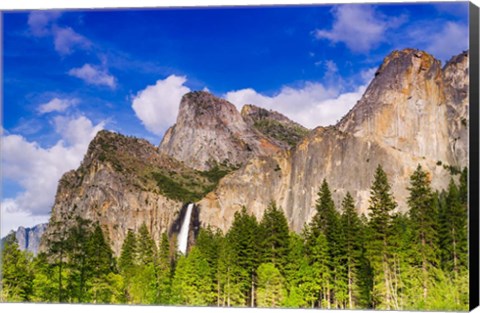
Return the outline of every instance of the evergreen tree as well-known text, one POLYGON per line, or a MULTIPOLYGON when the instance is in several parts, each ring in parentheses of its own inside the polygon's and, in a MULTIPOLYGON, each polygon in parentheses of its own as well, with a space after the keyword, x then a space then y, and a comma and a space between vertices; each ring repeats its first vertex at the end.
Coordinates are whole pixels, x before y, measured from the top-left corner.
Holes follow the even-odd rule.
POLYGON ((345 264, 344 260, 345 256, 345 249, 344 236, 341 229, 339 213, 336 211, 335 206, 328 184, 324 178, 319 192, 316 207, 316 213, 311 223, 309 239, 307 241, 307 251, 312 250, 312 246, 318 243, 317 239, 321 233, 325 236, 328 246, 329 255, 328 262, 330 282, 327 284, 329 289, 326 292, 327 307, 330 308, 332 304, 334 308, 343 307, 347 299, 347 278, 345 264))
POLYGON ((9 302, 19 302, 28 301, 31 299, 33 274, 31 268, 30 256, 25 252, 20 251, 18 244, 15 237, 15 234, 11 233, 6 237, 1 256, 2 264, 1 268, 2 286, 2 298, 9 302))
POLYGON ((387 176, 379 164, 376 170, 370 194, 370 204, 369 208, 370 214, 369 229, 369 236, 367 239, 367 249, 368 257, 373 273, 373 282, 372 299, 374 308, 379 309, 391 309, 395 308, 393 300, 392 289, 391 250, 391 239, 392 211, 396 208, 396 203, 391 192, 391 188, 388 182, 387 176))
POLYGON ((256 270, 259 264, 259 228, 258 223, 255 217, 248 214, 244 206, 240 212, 235 212, 233 223, 227 234, 227 239, 231 245, 234 256, 234 261, 239 270, 239 279, 241 283, 241 289, 247 302, 244 305, 254 307, 255 305, 255 284, 256 270))
POLYGON ((89 258, 87 246, 88 239, 91 234, 91 225, 90 221, 77 216, 73 225, 67 230, 66 249, 66 268, 68 269, 67 294, 64 300, 68 302, 77 302, 81 303, 89 300, 87 293, 87 275, 90 270, 88 267, 88 258, 89 258))
POLYGON ((468 170, 466 166, 462 171, 459 181, 459 193, 460 201, 463 205, 467 206, 468 204, 468 170))
POLYGON ((345 241, 345 264, 347 276, 348 309, 352 309, 357 306, 359 296, 358 279, 358 273, 360 265, 363 247, 361 239, 362 226, 354 205, 354 201, 350 193, 348 192, 343 200, 342 205, 343 213, 341 219, 342 229, 344 233, 345 241))
POLYGON ((170 255, 170 245, 168 237, 166 233, 162 233, 158 256, 158 284, 157 303, 162 304, 170 304, 171 290, 172 269, 170 255))
POLYGON ((132 278, 131 285, 129 289, 134 303, 147 304, 154 304, 157 298, 157 285, 158 281, 157 277, 155 259, 156 261, 156 246, 149 232, 145 223, 143 223, 139 229, 136 241, 136 262, 135 271, 132 278))
POLYGON ((121 287, 123 280, 121 276, 116 273, 113 252, 108 242, 105 238, 102 230, 99 224, 97 223, 87 242, 87 266, 88 272, 86 273, 87 283, 90 288, 89 292, 91 301, 94 303, 109 303, 121 301, 121 287))
MULTIPOLYGON (((46 237, 47 257, 48 261, 55 269, 54 277, 58 280, 56 282, 58 299, 56 301, 60 302, 60 303, 68 301, 67 290, 65 282, 68 278, 68 272, 66 268, 68 256, 67 255, 70 250, 70 240, 68 240, 69 234, 69 229, 59 221, 52 219, 48 222, 54 231, 46 237)), ((69 217, 63 216, 61 220, 70 219, 73 217, 66 215, 69 217)))
POLYGON ((327 238, 323 233, 320 233, 311 248, 311 253, 310 257, 312 262, 311 266, 314 279, 314 286, 317 297, 318 305, 321 308, 331 308, 331 292, 332 288, 331 284, 332 278, 332 272, 330 267, 331 263, 331 258, 327 238))
POLYGON ((122 275, 125 287, 125 294, 126 302, 129 303, 133 300, 131 295, 130 290, 132 283, 132 279, 136 272, 137 266, 137 240, 134 232, 130 228, 123 243, 119 260, 118 264, 120 273, 122 275))
POLYGON ((279 210, 273 201, 266 210, 259 225, 260 241, 260 247, 262 255, 261 258, 264 263, 272 263, 283 275, 285 267, 287 263, 287 258, 289 246, 289 232, 287 220, 282 210, 279 210))
POLYGON ((437 249, 437 231, 438 227, 437 222, 437 217, 438 213, 436 210, 434 195, 430 186, 430 180, 426 172, 425 173, 419 164, 417 168, 410 178, 410 186, 408 189, 410 194, 407 200, 410 209, 409 212, 412 229, 412 242, 411 242, 413 253, 410 259, 411 265, 416 268, 421 268, 422 291, 423 299, 426 303, 428 295, 428 291, 433 283, 432 270, 438 266, 437 249))
POLYGON ((236 262, 238 252, 234 250, 233 244, 226 238, 222 236, 219 246, 219 258, 217 264, 217 284, 218 282, 217 290, 219 301, 218 305, 226 307, 237 306, 246 306, 246 295, 242 290, 245 284, 242 280, 242 275, 243 277, 245 272, 236 262))
POLYGON ((118 264, 120 270, 124 276, 128 276, 134 273, 134 268, 137 257, 137 243, 135 233, 130 229, 129 229, 126 237, 122 246, 121 252, 118 264))
POLYGON ((172 284, 172 295, 174 304, 204 306, 209 305, 214 298, 213 285, 210 275, 211 270, 207 261, 202 255, 195 245, 190 251, 187 257, 181 256, 179 258, 172 284))
POLYGON ((467 213, 466 206, 462 204, 461 195, 453 179, 451 178, 445 200, 445 206, 442 210, 441 215, 440 228, 440 232, 439 236, 441 241, 440 243, 442 254, 442 264, 444 269, 448 272, 453 272, 457 277, 459 273, 467 269, 468 259, 467 223, 467 213))
POLYGON ((32 301, 35 302, 50 302, 50 303, 58 301, 59 296, 58 293, 58 281, 55 276, 56 276, 56 271, 55 267, 50 264, 46 253, 40 252, 34 260, 33 265, 34 272, 33 287, 33 292, 32 301))
POLYGON ((273 263, 262 263, 257 270, 258 280, 257 299, 257 303, 259 307, 273 307, 273 308, 282 306, 284 301, 286 297, 286 291, 284 285, 284 279, 280 272, 273 263))

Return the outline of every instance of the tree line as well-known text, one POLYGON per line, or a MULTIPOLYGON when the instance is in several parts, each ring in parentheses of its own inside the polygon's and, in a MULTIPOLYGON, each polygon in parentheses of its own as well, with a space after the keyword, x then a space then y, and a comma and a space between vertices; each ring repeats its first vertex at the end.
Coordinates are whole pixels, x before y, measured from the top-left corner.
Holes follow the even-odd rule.
POLYGON ((396 203, 386 174, 380 165, 376 170, 370 192, 368 215, 359 215, 352 196, 348 192, 337 208, 328 184, 324 179, 318 194, 315 215, 299 234, 289 231, 287 220, 282 210, 272 201, 259 221, 244 208, 235 214, 232 225, 226 233, 209 227, 201 228, 195 242, 186 255, 176 252, 175 238, 170 238, 163 233, 158 247, 144 224, 135 232, 129 230, 118 258, 114 257, 108 241, 99 225, 76 217, 75 226, 68 228, 56 227, 58 233, 50 237, 46 251, 35 257, 28 253, 20 251, 13 234, 7 238, 2 251, 2 298, 7 301, 57 302, 78 303, 116 303, 172 305, 313 308, 336 309, 449 310, 468 310, 467 169, 463 169, 457 184, 452 177, 447 190, 435 191, 431 187, 429 174, 419 165, 410 178, 407 213, 395 213, 396 203))

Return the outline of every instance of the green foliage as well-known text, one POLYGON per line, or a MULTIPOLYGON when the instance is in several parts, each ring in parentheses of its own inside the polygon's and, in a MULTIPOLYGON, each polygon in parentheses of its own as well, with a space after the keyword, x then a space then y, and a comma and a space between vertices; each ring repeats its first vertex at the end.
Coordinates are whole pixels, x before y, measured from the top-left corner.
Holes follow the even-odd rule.
POLYGON ((437 244, 438 235, 437 231, 438 227, 438 221, 437 217, 438 213, 436 209, 434 195, 430 186, 430 181, 428 176, 419 165, 416 171, 411 175, 410 182, 408 204, 410 208, 409 213, 410 217, 412 234, 410 242, 415 252, 411 254, 409 260, 412 267, 421 268, 421 280, 423 301, 427 302, 429 289, 431 289, 434 279, 431 274, 431 268, 436 268, 438 265, 438 258, 437 253, 438 249, 437 244))
POLYGON ((348 191, 342 203, 343 212, 341 218, 341 227, 344 233, 345 247, 344 245, 345 254, 344 263, 346 272, 347 298, 348 308, 351 309, 358 306, 357 305, 360 301, 360 287, 358 281, 361 268, 363 253, 363 236, 362 238, 363 226, 355 208, 354 201, 350 193, 348 191))
MULTIPOLYGON (((200 228, 196 241, 187 255, 174 256, 172 244, 175 240, 162 233, 158 249, 145 223, 135 232, 128 230, 118 260, 113 255, 109 241, 98 224, 78 218, 63 217, 72 221, 68 227, 52 220, 55 232, 46 237, 46 249, 35 258, 19 250, 13 236, 8 237, 2 250, 2 299, 9 301, 160 304, 210 306, 243 306, 309 308, 395 309, 400 310, 468 310, 467 169, 458 178, 458 186, 452 178, 447 191, 434 192, 430 186, 429 175, 419 166, 411 176, 407 202, 409 206, 408 214, 394 213, 396 205, 385 173, 379 165, 372 184, 368 220, 364 215, 358 216, 353 198, 348 191, 341 204, 341 215, 336 209, 328 184, 324 180, 319 191, 315 215, 310 223, 306 224, 301 235, 289 231, 287 221, 282 211, 273 203, 266 208, 260 223, 244 209, 235 213, 232 225, 226 234, 210 228, 200 228)), ((212 172, 210 177, 202 176, 204 180, 215 179, 224 174, 212 172)))
POLYGON ((248 214, 244 206, 241 211, 235 213, 233 223, 226 236, 228 241, 231 246, 231 250, 234 255, 232 257, 234 262, 238 268, 237 273, 239 277, 240 289, 243 294, 243 298, 248 301, 243 304, 246 306, 253 306, 255 299, 255 294, 254 290, 255 286, 255 282, 256 270, 260 262, 259 261, 261 255, 259 252, 259 226, 255 217, 248 214))
POLYGON ((369 208, 370 214, 369 229, 366 246, 367 250, 367 257, 370 263, 373 275, 373 289, 371 295, 374 308, 379 309, 391 309, 396 306, 393 293, 392 262, 391 252, 392 248, 391 238, 392 232, 392 213, 396 206, 386 174, 380 164, 376 170, 370 194, 370 204, 369 208))
POLYGON ((31 268, 31 256, 24 252, 20 251, 19 247, 14 234, 9 234, 6 239, 3 247, 1 256, 2 264, 2 285, 1 283, 2 291, 2 298, 10 302, 22 302, 31 300, 33 274, 31 268))
POLYGON ((278 209, 275 203, 272 202, 267 208, 259 225, 260 248, 262 254, 261 258, 264 263, 271 263, 275 265, 283 275, 286 264, 289 246, 289 232, 287 220, 282 210, 278 209))
POLYGON ((122 275, 126 277, 130 277, 134 273, 135 267, 134 269, 137 256, 137 242, 135 234, 131 229, 129 229, 125 240, 122 246, 121 253, 119 260, 119 268, 122 275))
POLYGON ((255 121, 253 126, 258 130, 264 134, 270 137, 279 141, 287 144, 291 147, 295 146, 298 142, 308 134, 309 130, 297 125, 282 123, 278 121, 271 119, 260 119, 255 121))
POLYGON ((205 306, 211 304, 214 297, 213 287, 213 283, 210 275, 211 271, 210 267, 206 259, 202 255, 197 247, 193 247, 187 257, 181 256, 179 258, 172 284, 172 294, 174 303, 199 306, 205 306))
POLYGON ((215 164, 210 170, 204 171, 196 171, 191 173, 171 172, 154 172, 150 175, 155 181, 160 193, 164 194, 166 197, 184 202, 195 202, 203 198, 206 194, 215 189, 218 184, 219 180, 229 173, 238 168, 222 164, 215 164))
POLYGON ((257 271, 258 278, 257 301, 258 307, 273 307, 273 308, 282 306, 285 300, 286 296, 286 290, 284 286, 284 279, 279 270, 273 263, 262 263, 259 267, 257 271))

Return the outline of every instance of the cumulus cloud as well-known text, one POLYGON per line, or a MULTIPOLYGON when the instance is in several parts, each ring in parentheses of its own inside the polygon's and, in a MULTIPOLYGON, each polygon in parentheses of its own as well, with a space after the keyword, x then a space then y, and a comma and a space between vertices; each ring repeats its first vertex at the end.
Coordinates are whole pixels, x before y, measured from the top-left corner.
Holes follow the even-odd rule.
POLYGON ((54 45, 56 51, 62 55, 67 55, 72 53, 74 48, 87 49, 91 46, 91 42, 85 37, 75 32, 72 28, 68 27, 53 27, 54 45))
POLYGON ((67 73, 70 75, 76 77, 83 80, 88 84, 101 86, 102 85, 107 86, 113 89, 116 87, 116 81, 115 77, 110 74, 105 70, 93 66, 89 64, 86 64, 81 67, 72 69, 67 73))
POLYGON ((155 85, 148 86, 143 90, 139 91, 134 97, 132 103, 132 107, 136 115, 147 129, 154 134, 158 135, 162 135, 167 128, 175 123, 179 106, 182 96, 191 90, 183 84, 186 82, 186 77, 180 76, 172 75, 163 80, 158 80, 155 85))
POLYGON ((61 55, 67 55, 72 53, 75 48, 82 49, 89 49, 92 44, 87 38, 77 33, 70 27, 61 27, 56 23, 62 12, 54 11, 32 11, 28 17, 28 23, 30 31, 35 37, 44 37, 46 36, 53 37, 54 49, 61 55))
POLYGON ((426 36, 428 39, 426 50, 440 60, 445 61, 467 49, 469 45, 468 26, 453 22, 446 22, 439 31, 432 32, 430 36, 426 36))
POLYGON ((49 35, 50 31, 51 24, 55 21, 60 17, 61 13, 57 11, 34 11, 29 14, 28 19, 28 24, 33 35, 39 37, 49 35))
POLYGON ((334 17, 333 27, 329 30, 323 29, 316 29, 315 34, 316 38, 329 40, 333 43, 343 42, 351 51, 362 53, 366 53, 377 46, 385 40, 385 34, 388 29, 395 28, 401 25, 405 19, 403 16, 396 18, 388 17, 384 16, 375 10, 372 6, 358 5, 341 5, 332 10, 334 17))
MULTIPOLYGON (((32 142, 21 136, 13 134, 2 135, 2 159, 3 177, 21 186, 23 190, 14 197, 3 199, 1 204, 2 208, 2 220, 12 228, 32 223, 40 218, 48 216, 53 203, 58 181, 64 173, 78 167, 88 147, 89 143, 93 138, 104 126, 104 122, 94 125, 87 117, 82 116, 75 118, 58 117, 54 120, 55 130, 62 137, 56 144, 48 148, 40 146, 37 142, 32 142), (14 226, 18 219, 19 224, 14 226), (25 220, 19 220, 23 216, 25 220)), ((2 233, 11 230, 2 228, 2 233)))
POLYGON ((32 227, 39 224, 48 222, 49 218, 49 215, 33 215, 29 212, 18 210, 15 202, 11 199, 8 199, 1 203, 0 218, 0 231, 0 237, 4 237, 12 230, 17 230, 19 226, 28 227, 32 227))
POLYGON ((66 111, 69 107, 73 106, 79 103, 79 100, 75 98, 69 99, 64 99, 56 98, 57 97, 54 98, 48 102, 41 104, 40 105, 38 109, 39 114, 43 114, 53 112, 62 112, 66 111))
POLYGON ((309 128, 313 128, 319 126, 326 126, 335 124, 343 115, 347 113, 360 98, 366 89, 366 85, 359 86, 353 92, 340 93, 339 89, 335 88, 328 88, 318 83, 307 83, 303 88, 297 89, 289 87, 285 87, 277 94, 271 97, 263 95, 252 89, 245 89, 229 92, 224 96, 227 100, 236 105, 239 109, 246 104, 253 104, 267 109, 271 109, 279 112, 285 115, 291 119, 309 128))

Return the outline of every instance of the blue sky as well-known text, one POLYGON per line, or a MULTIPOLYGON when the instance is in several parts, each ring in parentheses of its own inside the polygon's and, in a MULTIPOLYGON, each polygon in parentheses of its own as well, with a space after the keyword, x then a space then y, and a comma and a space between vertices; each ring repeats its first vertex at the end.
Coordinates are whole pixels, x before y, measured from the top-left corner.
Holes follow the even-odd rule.
POLYGON ((174 124, 181 95, 189 91, 205 89, 232 102, 240 109, 243 104, 250 103, 279 111, 310 128, 334 123, 350 109, 361 96, 385 56, 393 50, 411 47, 425 50, 444 62, 468 47, 468 2, 439 4, 327 5, 287 7, 200 8, 188 9, 3 12, 3 75, 2 184, 2 236, 20 225, 28 226, 47 221, 56 190, 58 180, 65 171, 78 167, 89 142, 100 128, 145 138, 157 146, 166 128, 174 124))

